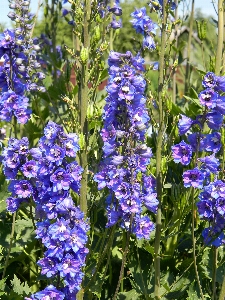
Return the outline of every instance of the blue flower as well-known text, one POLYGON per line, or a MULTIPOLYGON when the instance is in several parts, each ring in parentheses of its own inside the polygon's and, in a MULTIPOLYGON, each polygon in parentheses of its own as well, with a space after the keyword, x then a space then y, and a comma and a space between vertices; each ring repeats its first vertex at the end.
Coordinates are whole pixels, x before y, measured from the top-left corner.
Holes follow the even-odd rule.
POLYGON ((179 144, 172 146, 172 155, 175 163, 180 163, 183 165, 187 165, 190 163, 192 154, 192 147, 188 144, 187 144, 183 141, 182 140, 179 144))
POLYGON ((150 50, 155 50, 156 48, 156 47, 153 37, 150 35, 146 35, 143 40, 143 44, 142 45, 144 50, 146 48, 150 50))
POLYGON ((65 294, 59 291, 52 285, 51 285, 47 287, 42 291, 38 292, 31 296, 31 298, 24 298, 27 300, 41 300, 48 299, 61 300, 65 299, 65 294))
POLYGON ((191 118, 184 116, 186 115, 181 115, 181 118, 178 123, 179 135, 182 135, 186 133, 191 127, 194 123, 194 122, 191 118))
POLYGON ((203 172, 196 167, 192 170, 188 170, 183 173, 183 178, 184 186, 187 187, 192 187, 190 186, 197 188, 202 188, 203 186, 203 182, 205 178, 203 172))

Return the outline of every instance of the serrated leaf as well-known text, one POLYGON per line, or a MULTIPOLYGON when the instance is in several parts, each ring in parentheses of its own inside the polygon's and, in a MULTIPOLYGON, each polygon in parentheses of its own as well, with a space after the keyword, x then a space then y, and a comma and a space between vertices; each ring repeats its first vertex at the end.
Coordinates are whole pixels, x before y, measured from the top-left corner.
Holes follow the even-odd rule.
MULTIPOLYGON (((0 281, 0 291, 4 291, 5 287, 5 282, 7 279, 7 277, 1 280, 0 281)), ((3 293, 4 295, 4 292, 3 293)))
POLYGON ((26 282, 25 283, 21 283, 20 279, 14 274, 14 276, 13 280, 11 280, 12 287, 13 291, 19 295, 27 295, 31 293, 32 292, 30 287, 28 286, 26 282))
POLYGON ((112 255, 113 257, 117 257, 118 259, 122 259, 122 254, 118 247, 116 246, 115 246, 112 251, 112 255))

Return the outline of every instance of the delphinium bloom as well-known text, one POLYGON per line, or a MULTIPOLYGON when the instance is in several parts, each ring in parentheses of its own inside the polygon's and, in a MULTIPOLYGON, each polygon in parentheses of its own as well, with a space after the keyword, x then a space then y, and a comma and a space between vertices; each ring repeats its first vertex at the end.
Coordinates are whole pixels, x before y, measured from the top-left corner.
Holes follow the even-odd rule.
POLYGON ((187 152, 187 148, 194 153, 196 157, 195 161, 196 165, 194 169, 184 171, 183 176, 184 186, 203 189, 199 196, 199 201, 197 204, 198 210, 201 218, 208 221, 210 226, 204 230, 202 234, 206 245, 213 245, 217 247, 221 245, 225 242, 224 232, 225 222, 225 186, 223 181, 217 179, 218 175, 220 162, 216 156, 222 146, 220 129, 224 126, 225 104, 225 99, 223 95, 225 91, 225 77, 221 76, 217 76, 212 72, 208 72, 204 77, 202 84, 205 89, 199 93, 199 101, 202 106, 203 113, 196 116, 195 120, 182 115, 178 125, 180 135, 188 134, 187 139, 190 145, 187 144, 183 141, 179 144, 172 147, 173 157, 175 162, 180 162, 185 165, 184 160, 190 163, 189 157, 182 156, 182 151, 187 152), (199 152, 211 152, 211 155, 208 155, 199 157, 199 152), (206 124, 208 127, 208 133, 203 132, 206 124), (209 181, 213 179, 215 181, 209 181))
POLYGON ((118 29, 122 27, 122 24, 121 19, 116 18, 122 15, 122 10, 120 6, 120 0, 116 0, 112 2, 112 7, 108 8, 108 10, 111 14, 112 12, 112 20, 110 24, 109 25, 110 27, 114 29, 118 29))
POLYGON ((225 226, 225 183, 220 180, 216 180, 210 183, 209 185, 205 186, 202 192, 199 196, 199 201, 197 204, 198 210, 201 218, 209 222, 209 227, 205 228, 202 233, 204 239, 205 245, 213 245, 217 247, 222 246, 225 242, 224 232, 225 226))
POLYGON ((14 10, 7 14, 9 18, 16 23, 16 28, 13 30, 8 29, 0 34, 0 58, 3 58, 3 64, 0 68, 0 88, 2 89, 2 93, 0 96, 0 119, 9 122, 14 115, 18 122, 24 124, 30 117, 31 111, 28 107, 28 102, 27 93, 34 90, 45 91, 44 87, 40 86, 43 75, 42 73, 37 71, 40 67, 40 65, 36 59, 36 52, 40 49, 38 45, 34 43, 30 36, 33 25, 32 23, 34 16, 29 11, 29 1, 16 0, 14 1, 10 1, 10 8, 14 10))
POLYGON ((29 167, 28 166, 29 157, 30 153, 29 148, 29 143, 28 139, 24 137, 20 140, 15 139, 13 138, 9 139, 8 146, 4 150, 2 156, 3 171, 7 179, 11 180, 9 187, 9 191, 13 194, 6 200, 7 205, 7 209, 12 213, 18 210, 20 204, 24 202, 28 202, 34 194, 35 190, 31 182, 31 177, 33 177, 31 174, 31 169, 36 169, 36 164, 34 161, 34 165, 31 166, 30 172, 26 171, 23 175, 21 180, 21 173, 25 166, 29 167))
POLYGON ((154 229, 154 225, 147 215, 142 216, 142 209, 145 205, 151 212, 155 213, 157 209, 158 201, 156 197, 154 177, 146 175, 147 167, 152 156, 152 151, 144 142, 149 118, 146 107, 146 100, 144 93, 146 83, 142 75, 140 70, 143 70, 143 60, 139 56, 134 56, 129 52, 123 54, 111 51, 108 60, 109 68, 109 82, 107 88, 108 95, 103 115, 104 125, 101 134, 104 144, 103 148, 104 158, 100 168, 100 172, 94 177, 98 184, 99 189, 106 187, 110 190, 110 194, 107 199, 107 207, 108 221, 107 226, 111 226, 117 223, 128 231, 135 233, 138 238, 149 238, 150 232, 154 229))
POLYGON ((175 162, 175 163, 179 163, 179 162, 183 165, 188 165, 190 162, 192 154, 192 147, 188 144, 187 144, 183 141, 182 141, 178 144, 173 146, 172 149, 172 155, 175 162))
POLYGON ((143 43, 143 48, 147 48, 151 50, 154 50, 156 47, 153 37, 155 36, 156 30, 158 27, 151 19, 146 13, 146 8, 144 7, 140 8, 142 9, 137 9, 130 15, 134 18, 131 21, 136 32, 141 34, 144 36, 143 43))
MULTIPOLYGON (((85 264, 85 260, 88 250, 85 246, 87 242, 87 232, 89 229, 89 225, 84 219, 84 215, 80 208, 75 206, 70 194, 71 188, 74 192, 79 193, 82 168, 74 161, 76 154, 79 149, 77 134, 66 134, 61 126, 50 121, 44 129, 44 136, 40 139, 38 148, 32 149, 34 160, 36 157, 38 167, 36 180, 37 192, 34 198, 36 205, 36 210, 40 220, 37 224, 37 238, 40 238, 46 249, 44 254, 44 258, 39 260, 38 264, 42 269, 42 274, 50 278, 57 278, 59 275, 63 280, 64 284, 58 289, 65 295, 65 299, 75 299, 83 277, 82 268, 85 264), (51 222, 46 222, 46 219, 51 220, 51 222)), ((38 299, 38 293, 33 296, 38 299)))
POLYGON ((7 207, 10 212, 15 212, 19 207, 22 202, 27 202, 33 198, 36 207, 37 231, 37 238, 41 239, 46 249, 44 257, 38 261, 38 265, 42 268, 42 274, 53 279, 60 277, 63 279, 63 284, 56 290, 52 285, 44 290, 33 295, 30 299, 46 299, 42 297, 57 297, 54 299, 75 299, 83 278, 82 268, 85 264, 85 260, 88 250, 85 246, 87 242, 87 233, 89 226, 83 215, 79 207, 76 207, 70 193, 72 189, 75 193, 79 193, 82 169, 75 160, 77 151, 79 150, 78 139, 77 135, 72 133, 68 134, 65 133, 62 126, 50 121, 44 129, 44 135, 39 141, 37 148, 28 149, 28 138, 23 138, 22 140, 10 139, 8 147, 3 151, 3 157, 4 173, 11 182, 9 186, 9 190, 12 194, 7 200, 7 207))

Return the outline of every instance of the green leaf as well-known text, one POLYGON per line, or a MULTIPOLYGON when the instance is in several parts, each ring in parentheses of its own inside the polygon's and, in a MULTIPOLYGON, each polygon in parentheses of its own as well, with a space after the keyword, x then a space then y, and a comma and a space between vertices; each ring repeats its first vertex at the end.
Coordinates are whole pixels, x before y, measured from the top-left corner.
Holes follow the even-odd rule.
POLYGON ((118 295, 118 299, 121 300, 139 300, 141 295, 142 294, 137 293, 136 290, 132 289, 131 291, 120 293, 118 295))
POLYGON ((16 275, 15 274, 13 280, 11 280, 12 287, 13 291, 19 295, 27 295, 31 293, 32 292, 30 287, 28 286, 26 282, 24 283, 20 283, 22 282, 18 279, 16 275))
POLYGON ((5 282, 7 279, 7 277, 1 280, 0 281, 0 295, 1 295, 5 294, 4 289, 5 291, 5 282))
POLYGON ((102 81, 108 78, 108 69, 105 69, 101 72, 100 81, 102 81))
POLYGON ((199 99, 198 94, 194 88, 191 88, 190 90, 190 94, 189 94, 191 98, 198 100, 199 99))
POLYGON ((172 101, 171 113, 174 115, 184 114, 184 111, 178 106, 174 103, 172 101))
POLYGON ((202 108, 202 107, 199 102, 196 101, 196 99, 189 97, 184 95, 183 97, 187 100, 191 101, 192 102, 199 107, 202 108))
POLYGON ((118 257, 116 258, 122 259, 122 254, 118 247, 119 246, 115 246, 112 251, 112 256, 114 257, 118 257))

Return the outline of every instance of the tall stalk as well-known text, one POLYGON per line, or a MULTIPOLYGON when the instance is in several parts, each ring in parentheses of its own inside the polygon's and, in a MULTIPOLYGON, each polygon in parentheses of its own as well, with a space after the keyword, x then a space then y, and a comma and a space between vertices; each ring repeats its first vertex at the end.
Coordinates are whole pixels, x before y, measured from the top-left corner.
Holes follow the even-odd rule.
POLYGON ((225 298, 225 277, 224 275, 222 286, 219 297, 219 300, 224 300, 225 298))
POLYGON ((185 84, 184 94, 187 94, 189 86, 190 78, 190 62, 191 48, 192 36, 193 32, 194 14, 194 4, 195 0, 192 0, 191 10, 190 19, 189 33, 188 40, 187 50, 186 65, 185 83, 185 84))
MULTIPOLYGON (((222 64, 223 64, 222 72, 224 75, 225 71, 225 30, 223 32, 223 60, 222 64)), ((223 27, 225 28, 225 10, 224 8, 223 15, 223 27)), ((225 1, 224 0, 223 5, 225 5, 225 1)))
POLYGON ((3 272, 2 279, 4 279, 6 274, 6 271, 8 264, 11 251, 14 238, 15 227, 16 217, 16 211, 13 215, 12 227, 10 237, 10 241, 8 251, 6 258, 6 259, 3 272))
POLYGON ((213 248, 213 269, 212 284, 212 292, 213 290, 212 300, 216 300, 216 277, 217 265, 218 251, 218 247, 217 249, 214 245, 213 248))
MULTIPOLYGON (((51 7, 50 11, 51 15, 51 21, 50 25, 51 29, 51 34, 52 48, 54 55, 55 59, 56 57, 56 38, 57 24, 58 16, 57 7, 55 10, 55 1, 53 0, 51 2, 51 7)), ((53 65, 53 77, 54 83, 56 83, 57 75, 57 70, 55 65, 53 65)))
MULTIPOLYGON (((83 169, 82 180, 81 178, 80 201, 80 208, 86 215, 87 211, 87 180, 88 160, 87 155, 88 133, 88 128, 87 115, 89 91, 88 84, 88 65, 89 61, 87 57, 86 62, 83 62, 81 68, 80 85, 80 89, 78 93, 78 105, 80 117, 80 123, 81 133, 83 136, 85 141, 83 149, 81 150, 80 159, 80 164, 83 169)), ((91 4, 91 0, 85 0, 84 3, 84 8, 83 31, 83 45, 84 49, 86 49, 88 54, 90 46, 90 26, 91 4)), ((84 291, 82 288, 77 295, 77 300, 82 300, 84 295, 84 291)))
POLYGON ((217 44, 216 61, 215 70, 215 74, 219 76, 220 75, 220 71, 222 60, 223 41, 224 28, 223 13, 223 4, 224 0, 218 0, 218 33, 217 44))
MULTIPOLYGON (((217 47, 216 58, 215 73, 218 77, 220 74, 222 59, 223 46, 224 34, 224 10, 223 8, 224 0, 218 0, 218 32, 217 47)), ((216 300, 216 279, 217 267, 217 263, 218 249, 215 247, 213 247, 213 269, 212 288, 213 294, 211 299, 216 300)), ((223 160, 223 166, 221 167, 224 167, 224 158, 223 160)), ((223 143, 223 147, 224 149, 224 145, 223 143)), ((223 156, 224 157, 224 153, 223 156)))
POLYGON ((167 1, 163 1, 163 5, 162 12, 163 16, 161 32, 161 50, 159 58, 159 68, 158 91, 158 98, 159 120, 159 124, 157 140, 156 161, 156 171, 157 193, 157 198, 159 202, 156 220, 156 231, 154 253, 155 251, 155 258, 154 262, 155 268, 155 285, 154 289, 155 293, 155 299, 160 299, 160 251, 161 229, 161 213, 162 191, 163 186, 162 181, 162 145, 164 126, 163 98, 164 80, 164 64, 166 41, 166 33, 167 13, 166 9, 167 1))
MULTIPOLYGON (((196 249, 195 229, 195 213, 194 213, 196 209, 195 203, 194 192, 194 188, 192 188, 192 197, 191 195, 192 203, 192 230, 193 252, 193 259, 195 272, 198 285, 200 291, 201 299, 203 300, 205 299, 203 293, 199 276, 197 264, 196 249)), ((198 152, 197 154, 196 152, 196 162, 197 160, 198 152)))
MULTIPOLYGON (((88 83, 88 58, 85 63, 82 64, 81 73, 81 83, 79 95, 79 105, 80 119, 81 133, 83 134, 85 141, 84 149, 81 150, 80 160, 82 168, 84 169, 81 182, 80 199, 80 205, 81 209, 85 214, 87 211, 87 176, 88 162, 87 158, 88 126, 87 118, 88 98, 88 90, 89 92, 88 83)), ((87 0, 84 2, 84 6, 83 39, 83 47, 89 51, 90 43, 90 27, 89 29, 90 24, 91 4, 91 0, 87 0)))
MULTIPOLYGON (((173 103, 176 103, 176 98, 177 94, 176 89, 176 69, 174 69, 173 78, 173 103)), ((177 25, 176 23, 174 31, 175 33, 175 43, 174 45, 177 49, 178 40, 177 31, 178 27, 178 23, 177 25)), ((176 7, 175 12, 175 22, 177 21, 178 17, 178 0, 175 0, 176 7)), ((175 61, 177 54, 175 53, 174 57, 174 61, 175 61)))

